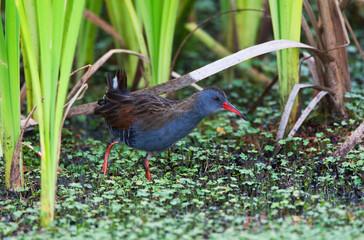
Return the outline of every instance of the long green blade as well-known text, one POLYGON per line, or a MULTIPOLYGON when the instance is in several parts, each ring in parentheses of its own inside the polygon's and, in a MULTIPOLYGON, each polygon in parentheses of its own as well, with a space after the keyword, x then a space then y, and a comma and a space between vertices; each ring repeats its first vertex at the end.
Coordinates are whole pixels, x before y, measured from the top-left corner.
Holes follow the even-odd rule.
MULTIPOLYGON (((19 73, 19 18, 15 6, 15 1, 7 0, 5 3, 5 28, 4 30, 1 22, 0 27, 0 106, 1 104, 0 111, 1 116, 0 123, 1 142, 5 157, 5 178, 7 189, 15 189, 21 187, 22 183, 21 175, 16 179, 11 178, 17 182, 11 182, 10 178, 11 172, 13 152, 20 132, 20 107, 19 86, 20 84, 19 73)), ((22 167, 21 158, 19 160, 18 166, 22 167)), ((22 174, 22 169, 20 169, 20 174, 22 174)))
POLYGON ((63 110, 69 80, 69 76, 73 60, 84 4, 84 0, 55 1, 47 0, 32 1, 22 0, 16 0, 21 22, 21 30, 23 38, 23 49, 29 69, 29 75, 34 95, 34 101, 38 106, 36 112, 39 125, 40 139, 42 152, 41 163, 41 226, 47 226, 54 219, 55 201, 55 194, 60 144, 60 131, 62 126, 63 110), (27 16, 35 16, 36 22, 28 20, 27 16), (39 45, 34 39, 34 34, 39 41, 39 45), (25 8, 25 1, 30 7, 25 8), (36 23, 36 27, 32 26, 36 23), (39 60, 37 57, 39 52, 39 60))
MULTIPOLYGON (((302 0, 290 1, 292 0, 282 0, 280 1, 274 0, 269 1, 271 12, 274 35, 275 39, 285 39, 289 40, 300 41, 301 20, 302 4, 302 0)), ((282 112, 287 100, 294 85, 299 83, 299 49, 285 49, 277 52, 278 71, 280 87, 280 101, 282 112)), ((295 104, 291 113, 291 120, 295 120, 298 105, 298 101, 296 98, 295 104)))
POLYGON ((176 19, 177 15, 178 1, 147 1, 137 0, 137 7, 144 25, 147 39, 149 54, 151 61, 153 80, 153 84, 156 84, 168 81, 169 77, 171 56, 172 51, 173 37, 176 19))

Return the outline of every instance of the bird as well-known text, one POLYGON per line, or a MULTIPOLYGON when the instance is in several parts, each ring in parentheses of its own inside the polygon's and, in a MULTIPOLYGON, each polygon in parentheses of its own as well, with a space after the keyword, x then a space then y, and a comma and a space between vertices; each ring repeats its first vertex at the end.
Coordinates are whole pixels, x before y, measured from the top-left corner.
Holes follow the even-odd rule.
POLYGON ((109 156, 111 150, 114 144, 123 143, 132 148, 146 151, 147 155, 144 161, 144 168, 146 177, 149 181, 153 181, 149 170, 149 162, 151 157, 168 149, 180 140, 188 135, 198 124, 202 119, 214 113, 224 109, 229 110, 245 120, 247 120, 245 116, 231 104, 228 101, 226 95, 222 89, 214 86, 207 87, 202 91, 194 93, 190 97, 180 100, 170 100, 157 95, 149 94, 145 93, 141 94, 130 92, 127 86, 127 76, 125 71, 118 69, 114 78, 109 73, 107 76, 107 89, 103 98, 98 101, 98 105, 94 110, 94 115, 104 117, 106 124, 113 136, 112 140, 108 142, 106 149, 103 166, 101 171, 106 176, 109 156))

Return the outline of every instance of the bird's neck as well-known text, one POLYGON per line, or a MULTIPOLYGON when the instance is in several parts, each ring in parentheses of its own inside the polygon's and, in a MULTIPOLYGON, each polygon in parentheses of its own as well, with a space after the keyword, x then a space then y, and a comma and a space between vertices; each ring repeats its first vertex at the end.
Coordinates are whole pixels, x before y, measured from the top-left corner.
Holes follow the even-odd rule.
POLYGON ((195 93, 190 97, 185 99, 179 100, 176 104, 174 108, 176 110, 174 114, 176 118, 180 118, 180 121, 187 121, 190 123, 196 124, 197 125, 205 116, 202 106, 200 105, 198 101, 198 97, 199 93, 195 93))
POLYGON ((198 116, 201 120, 206 117, 212 114, 212 113, 209 109, 204 102, 197 98, 196 100, 192 111, 195 112, 196 116, 198 116))

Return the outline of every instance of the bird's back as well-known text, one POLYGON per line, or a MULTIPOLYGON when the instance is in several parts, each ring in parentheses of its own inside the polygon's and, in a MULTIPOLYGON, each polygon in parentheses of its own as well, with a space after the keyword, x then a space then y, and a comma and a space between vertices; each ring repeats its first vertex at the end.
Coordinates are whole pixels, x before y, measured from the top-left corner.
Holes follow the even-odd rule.
POLYGON ((187 135, 197 124, 201 120, 196 121, 185 118, 194 116, 190 114, 197 96, 181 100, 169 100, 156 95, 146 94, 138 94, 130 93, 126 86, 126 76, 125 72, 117 72, 117 78, 113 79, 108 75, 108 89, 103 99, 98 101, 99 106, 95 108, 95 115, 99 115, 104 117, 107 124, 114 136, 118 138, 129 146, 148 151, 164 149, 172 145, 181 138, 187 135))

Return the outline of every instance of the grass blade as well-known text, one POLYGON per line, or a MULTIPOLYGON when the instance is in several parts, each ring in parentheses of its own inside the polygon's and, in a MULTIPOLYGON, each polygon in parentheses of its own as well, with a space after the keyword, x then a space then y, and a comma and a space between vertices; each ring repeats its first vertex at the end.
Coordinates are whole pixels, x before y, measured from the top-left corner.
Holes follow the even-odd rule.
MULTIPOLYGON (((129 23, 133 22, 132 17, 128 8, 132 4, 128 1, 110 0, 106 1, 108 13, 112 24, 114 28, 123 38, 125 45, 121 46, 119 42, 115 38, 115 44, 117 48, 121 48, 131 50, 136 52, 140 52, 140 44, 137 39, 137 32, 133 28, 133 24, 129 23)), ((138 58, 130 55, 116 55, 121 63, 121 67, 125 69, 129 78, 133 80, 137 69, 138 62, 138 58)), ((129 81, 129 84, 132 84, 132 81, 129 81)))
POLYGON ((177 15, 178 1, 141 1, 136 1, 138 10, 141 16, 145 30, 147 39, 149 54, 151 62, 153 79, 153 85, 164 82, 169 80, 170 65, 171 59, 174 29, 177 15))
MULTIPOLYGON (((94 57, 94 45, 97 34, 99 28, 95 24, 90 21, 86 19, 82 19, 78 41, 77 46, 77 51, 76 68, 78 69, 87 64, 93 63, 94 57)), ((86 1, 86 9, 98 16, 102 9, 102 0, 95 0, 91 1, 86 1)), ((77 79, 81 78, 82 74, 80 71, 77 75, 77 79)))
POLYGON ((38 105, 36 113, 39 124, 39 128, 41 148, 42 152, 41 159, 41 226, 47 226, 54 219, 55 199, 55 192, 60 143, 60 138, 61 124, 63 116, 63 107, 65 100, 69 80, 69 76, 73 60, 83 9, 85 2, 84 0, 69 1, 57 1, 43 0, 30 2, 22 0, 16 0, 21 22, 21 30, 23 38, 23 50, 27 59, 33 92, 33 102, 38 105), (34 21, 28 21, 27 16, 35 15, 37 27, 33 26, 34 21), (25 2, 34 4, 35 8, 25 8, 25 2), (34 44, 33 39, 35 35, 39 40, 39 44, 34 44), (40 53, 38 61, 36 53, 40 53))
MULTIPOLYGON (((293 1, 287 0, 280 1, 274 0, 269 0, 273 26, 273 30, 275 39, 284 39, 296 41, 300 41, 301 20, 302 6, 302 0, 293 1)), ((280 92, 280 104, 282 111, 295 84, 299 84, 299 49, 286 49, 277 52, 278 69, 280 92)), ((289 124, 291 129, 296 118, 298 105, 298 99, 296 98, 290 117, 290 121, 289 124)))
POLYGON ((5 28, 3 29, 2 21, 0 25, 0 107, 0 129, 1 137, 0 142, 2 146, 1 148, 5 158, 5 177, 6 187, 11 190, 17 189, 23 186, 22 167, 22 158, 17 158, 13 163, 12 158, 16 143, 20 133, 20 92, 19 88, 20 84, 19 71, 19 17, 15 7, 14 1, 8 0, 5 3, 5 28), (17 168, 16 177, 11 168, 17 168))

